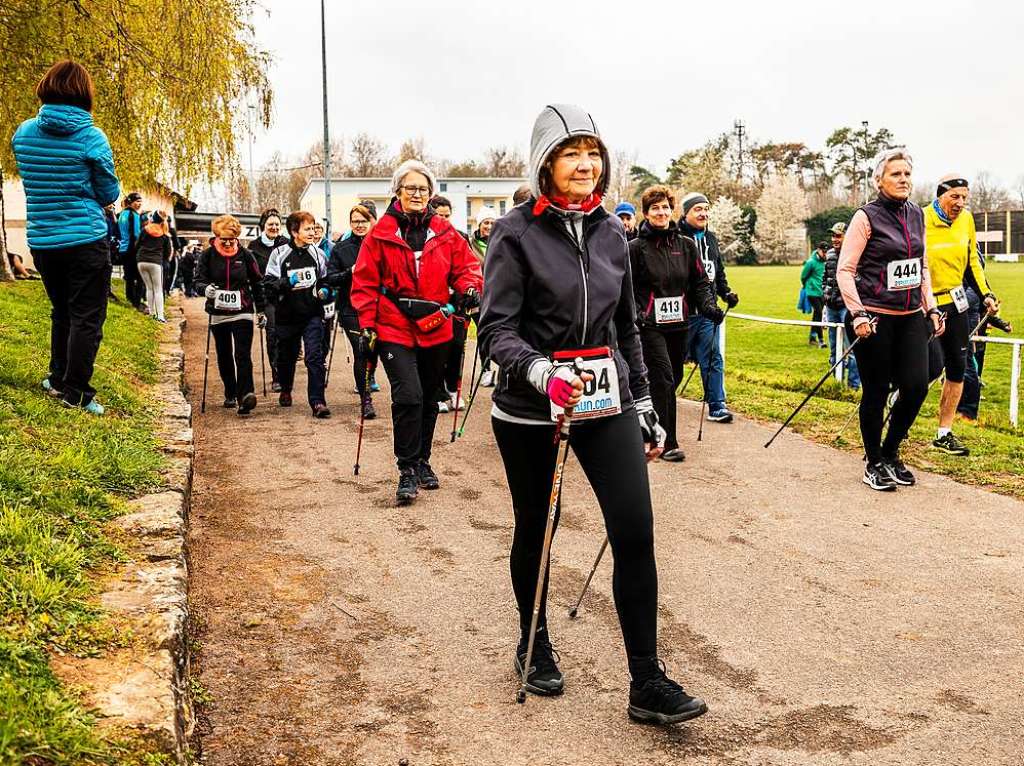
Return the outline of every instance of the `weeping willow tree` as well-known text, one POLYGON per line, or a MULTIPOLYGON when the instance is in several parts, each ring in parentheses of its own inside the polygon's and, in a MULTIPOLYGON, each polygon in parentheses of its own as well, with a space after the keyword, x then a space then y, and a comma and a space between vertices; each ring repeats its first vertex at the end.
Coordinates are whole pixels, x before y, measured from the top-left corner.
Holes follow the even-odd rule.
MULTIPOLYGON (((269 123, 272 95, 266 73, 270 57, 255 42, 250 19, 257 6, 255 0, 1 0, 0 5, 0 83, 4 84, 0 107, 0 173, 9 177, 17 174, 9 139, 19 124, 39 110, 33 88, 52 63, 68 57, 88 68, 96 86, 94 120, 110 139, 118 174, 125 188, 152 187, 157 181, 187 191, 196 179, 217 180, 236 160, 236 138, 247 120, 245 101, 256 102, 264 125, 269 123)), ((0 275, 8 268, 0 237, 0 275)))

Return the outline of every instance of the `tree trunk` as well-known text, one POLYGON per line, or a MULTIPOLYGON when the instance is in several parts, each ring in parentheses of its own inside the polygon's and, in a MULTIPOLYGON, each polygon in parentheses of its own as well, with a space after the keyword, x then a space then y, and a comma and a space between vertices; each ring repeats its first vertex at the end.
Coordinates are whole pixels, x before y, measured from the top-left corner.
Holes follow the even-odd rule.
POLYGON ((7 247, 6 224, 3 191, 3 174, 0 170, 0 282, 15 281, 14 275, 9 261, 7 247))

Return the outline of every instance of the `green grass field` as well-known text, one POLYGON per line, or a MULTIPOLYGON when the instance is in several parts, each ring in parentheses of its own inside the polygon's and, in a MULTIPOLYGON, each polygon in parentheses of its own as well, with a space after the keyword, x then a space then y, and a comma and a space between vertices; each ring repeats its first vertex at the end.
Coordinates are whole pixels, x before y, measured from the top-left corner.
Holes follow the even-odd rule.
MULTIPOLYGON (((989 344, 983 376, 985 384, 978 425, 968 424, 958 418, 953 427, 973 451, 969 458, 952 457, 928 447, 935 431, 940 384, 934 385, 902 453, 907 463, 952 477, 961 482, 983 486, 1024 499, 1024 430, 1011 427, 1008 414, 1011 346, 989 344)), ((781 423, 828 368, 828 350, 807 345, 808 328, 781 326, 729 319, 726 340, 726 385, 730 408, 756 419, 781 423)), ((780 318, 809 319, 796 310, 800 267, 735 267, 728 267, 729 283, 742 299, 736 312, 780 318)), ((861 450, 857 419, 850 420, 860 396, 830 380, 790 426, 813 440, 853 451, 861 450)), ((990 264, 987 271, 990 283, 1004 305, 1000 315, 1014 324, 1014 337, 1024 337, 1024 264, 990 264)), ((698 400, 703 394, 697 375, 685 395, 698 400)), ((993 337, 1007 337, 998 330, 990 331, 993 337)))
POLYGON ((147 388, 156 378, 158 325, 135 311, 111 304, 93 382, 108 413, 100 419, 62 406, 40 389, 49 358, 49 304, 40 282, 0 283, 0 712, 0 764, 74 765, 162 763, 162 756, 139 755, 133 743, 107 740, 95 730, 95 717, 52 675, 47 658, 52 654, 91 655, 130 639, 130 632, 106 619, 96 603, 97 583, 124 555, 106 524, 125 509, 125 500, 159 486, 162 460, 153 432, 154 408, 147 388))

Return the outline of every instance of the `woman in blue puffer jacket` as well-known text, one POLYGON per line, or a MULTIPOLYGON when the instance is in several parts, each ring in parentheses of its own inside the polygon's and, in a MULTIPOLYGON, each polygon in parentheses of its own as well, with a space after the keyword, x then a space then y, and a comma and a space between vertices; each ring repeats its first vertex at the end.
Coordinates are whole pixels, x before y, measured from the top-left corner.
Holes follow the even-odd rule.
POLYGON ((27 242, 52 304, 49 376, 41 384, 51 394, 59 397, 66 406, 80 407, 93 414, 104 414, 90 383, 104 325, 111 275, 111 264, 107 240, 108 228, 103 208, 119 197, 119 187, 108 137, 93 123, 92 111, 94 88, 89 72, 73 61, 61 61, 50 68, 35 89, 42 106, 37 116, 22 123, 12 138, 12 146, 27 199, 27 242))

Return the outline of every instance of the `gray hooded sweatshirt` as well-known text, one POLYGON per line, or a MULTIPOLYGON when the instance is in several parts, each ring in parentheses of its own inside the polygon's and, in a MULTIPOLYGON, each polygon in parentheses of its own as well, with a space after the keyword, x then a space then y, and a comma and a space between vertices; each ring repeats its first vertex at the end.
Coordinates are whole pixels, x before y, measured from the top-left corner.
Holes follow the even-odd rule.
POLYGON ((605 164, 598 192, 606 190, 609 155, 589 114, 575 106, 555 105, 544 108, 534 125, 530 156, 530 180, 533 198, 497 220, 490 239, 484 269, 485 281, 478 339, 484 354, 502 368, 494 395, 494 416, 507 421, 551 425, 549 400, 530 371, 543 367, 554 352, 607 346, 613 349, 623 412, 632 410, 634 401, 649 396, 647 374, 639 342, 626 239, 621 222, 600 206, 587 213, 561 211, 553 206, 537 212, 541 169, 552 152, 567 139, 578 136, 598 139, 605 164))

